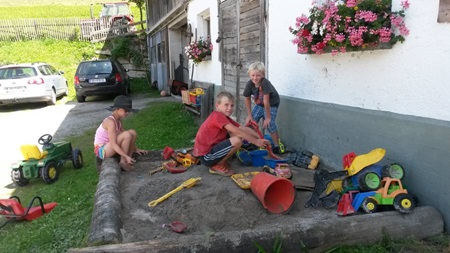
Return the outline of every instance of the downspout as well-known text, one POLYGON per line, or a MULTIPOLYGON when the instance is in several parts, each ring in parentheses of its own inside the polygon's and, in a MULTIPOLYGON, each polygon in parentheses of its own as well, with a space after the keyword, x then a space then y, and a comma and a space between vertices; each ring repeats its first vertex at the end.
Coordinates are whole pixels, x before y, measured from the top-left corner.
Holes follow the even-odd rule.
POLYGON ((240 54, 240 9, 241 1, 237 0, 236 5, 236 10, 237 12, 236 17, 237 21, 236 30, 236 38, 237 42, 236 49, 237 50, 236 57, 237 57, 236 62, 237 62, 236 69, 236 88, 235 92, 236 100, 235 106, 236 110, 236 117, 239 121, 241 116, 240 99, 240 73, 243 66, 241 61, 240 54))
POLYGON ((218 37, 216 40, 217 43, 220 43, 219 48, 219 54, 218 58, 221 63, 221 84, 223 90, 225 83, 225 78, 224 71, 225 65, 222 58, 223 52, 223 44, 222 23, 222 19, 221 4, 221 0, 217 0, 218 12, 218 37))
POLYGON ((267 11, 266 0, 260 0, 260 10, 261 8, 260 15, 260 61, 264 63, 266 67, 266 73, 268 72, 267 67, 267 47, 266 49, 267 41, 267 14, 266 9, 267 11))

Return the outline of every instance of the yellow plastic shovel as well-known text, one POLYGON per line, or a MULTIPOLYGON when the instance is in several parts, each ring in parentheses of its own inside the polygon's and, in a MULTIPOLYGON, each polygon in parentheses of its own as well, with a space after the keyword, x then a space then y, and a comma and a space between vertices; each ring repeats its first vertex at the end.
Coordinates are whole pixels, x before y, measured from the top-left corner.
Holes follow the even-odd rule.
POLYGON ((199 178, 191 178, 182 183, 182 184, 173 190, 161 197, 155 200, 149 202, 148 205, 149 207, 153 207, 167 199, 174 194, 184 188, 190 188, 194 186, 195 184, 201 180, 201 177, 197 177, 199 178))
POLYGON ((376 148, 366 154, 356 156, 354 160, 352 162, 349 168, 345 168, 348 172, 349 177, 350 176, 354 175, 364 168, 370 165, 374 164, 378 162, 384 157, 386 152, 385 149, 380 148, 376 148))

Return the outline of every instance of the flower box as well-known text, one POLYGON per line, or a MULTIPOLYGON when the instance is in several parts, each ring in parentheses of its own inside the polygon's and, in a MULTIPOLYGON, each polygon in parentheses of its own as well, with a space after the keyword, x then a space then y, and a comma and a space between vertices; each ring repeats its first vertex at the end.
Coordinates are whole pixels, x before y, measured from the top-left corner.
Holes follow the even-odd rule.
POLYGON ((194 64, 198 64, 206 60, 211 60, 211 53, 213 49, 213 46, 211 42, 210 37, 209 37, 205 40, 201 38, 200 39, 190 43, 189 45, 185 47, 185 52, 188 58, 194 62, 194 64))
POLYGON ((392 46, 398 42, 403 42, 405 37, 409 34, 404 21, 405 11, 409 6, 409 2, 406 0, 401 3, 402 9, 399 11, 392 11, 392 0, 349 0, 345 1, 337 0, 326 0, 320 5, 313 5, 308 16, 304 14, 296 18, 295 28, 289 27, 289 31, 294 35, 294 39, 291 40, 293 44, 297 46, 297 53, 302 54, 320 54, 330 52, 334 55, 351 51, 357 51, 392 48, 392 46))

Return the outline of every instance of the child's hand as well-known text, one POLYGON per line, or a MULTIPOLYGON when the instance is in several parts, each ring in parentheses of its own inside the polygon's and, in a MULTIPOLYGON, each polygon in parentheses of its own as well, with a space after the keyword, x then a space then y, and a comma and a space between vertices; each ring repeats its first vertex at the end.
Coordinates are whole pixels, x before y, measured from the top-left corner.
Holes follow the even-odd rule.
POLYGON ((251 115, 247 116, 247 118, 245 120, 245 124, 246 126, 248 122, 253 121, 252 115, 251 115))
POLYGON ((135 152, 140 155, 144 155, 148 154, 148 151, 147 150, 137 149, 136 148, 135 152))
POLYGON ((269 140, 263 139, 257 139, 256 143, 253 143, 257 146, 261 148, 266 148, 270 146, 268 145, 271 145, 269 140))
POLYGON ((267 128, 271 120, 271 118, 266 118, 263 123, 263 128, 267 128))
POLYGON ((133 164, 137 161, 132 158, 133 157, 126 156, 125 159, 127 162, 127 164, 131 165, 135 165, 133 164))

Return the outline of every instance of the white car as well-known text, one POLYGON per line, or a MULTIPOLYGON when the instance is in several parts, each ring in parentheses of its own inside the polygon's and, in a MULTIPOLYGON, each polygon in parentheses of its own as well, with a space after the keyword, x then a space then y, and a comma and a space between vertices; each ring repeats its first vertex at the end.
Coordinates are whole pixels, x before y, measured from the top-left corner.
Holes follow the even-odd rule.
POLYGON ((4 105, 18 103, 24 103, 45 102, 49 105, 55 105, 57 97, 68 95, 68 84, 66 78, 62 75, 65 72, 58 71, 50 65, 45 63, 31 63, 27 64, 7 65, 0 67, 0 105, 4 105))

